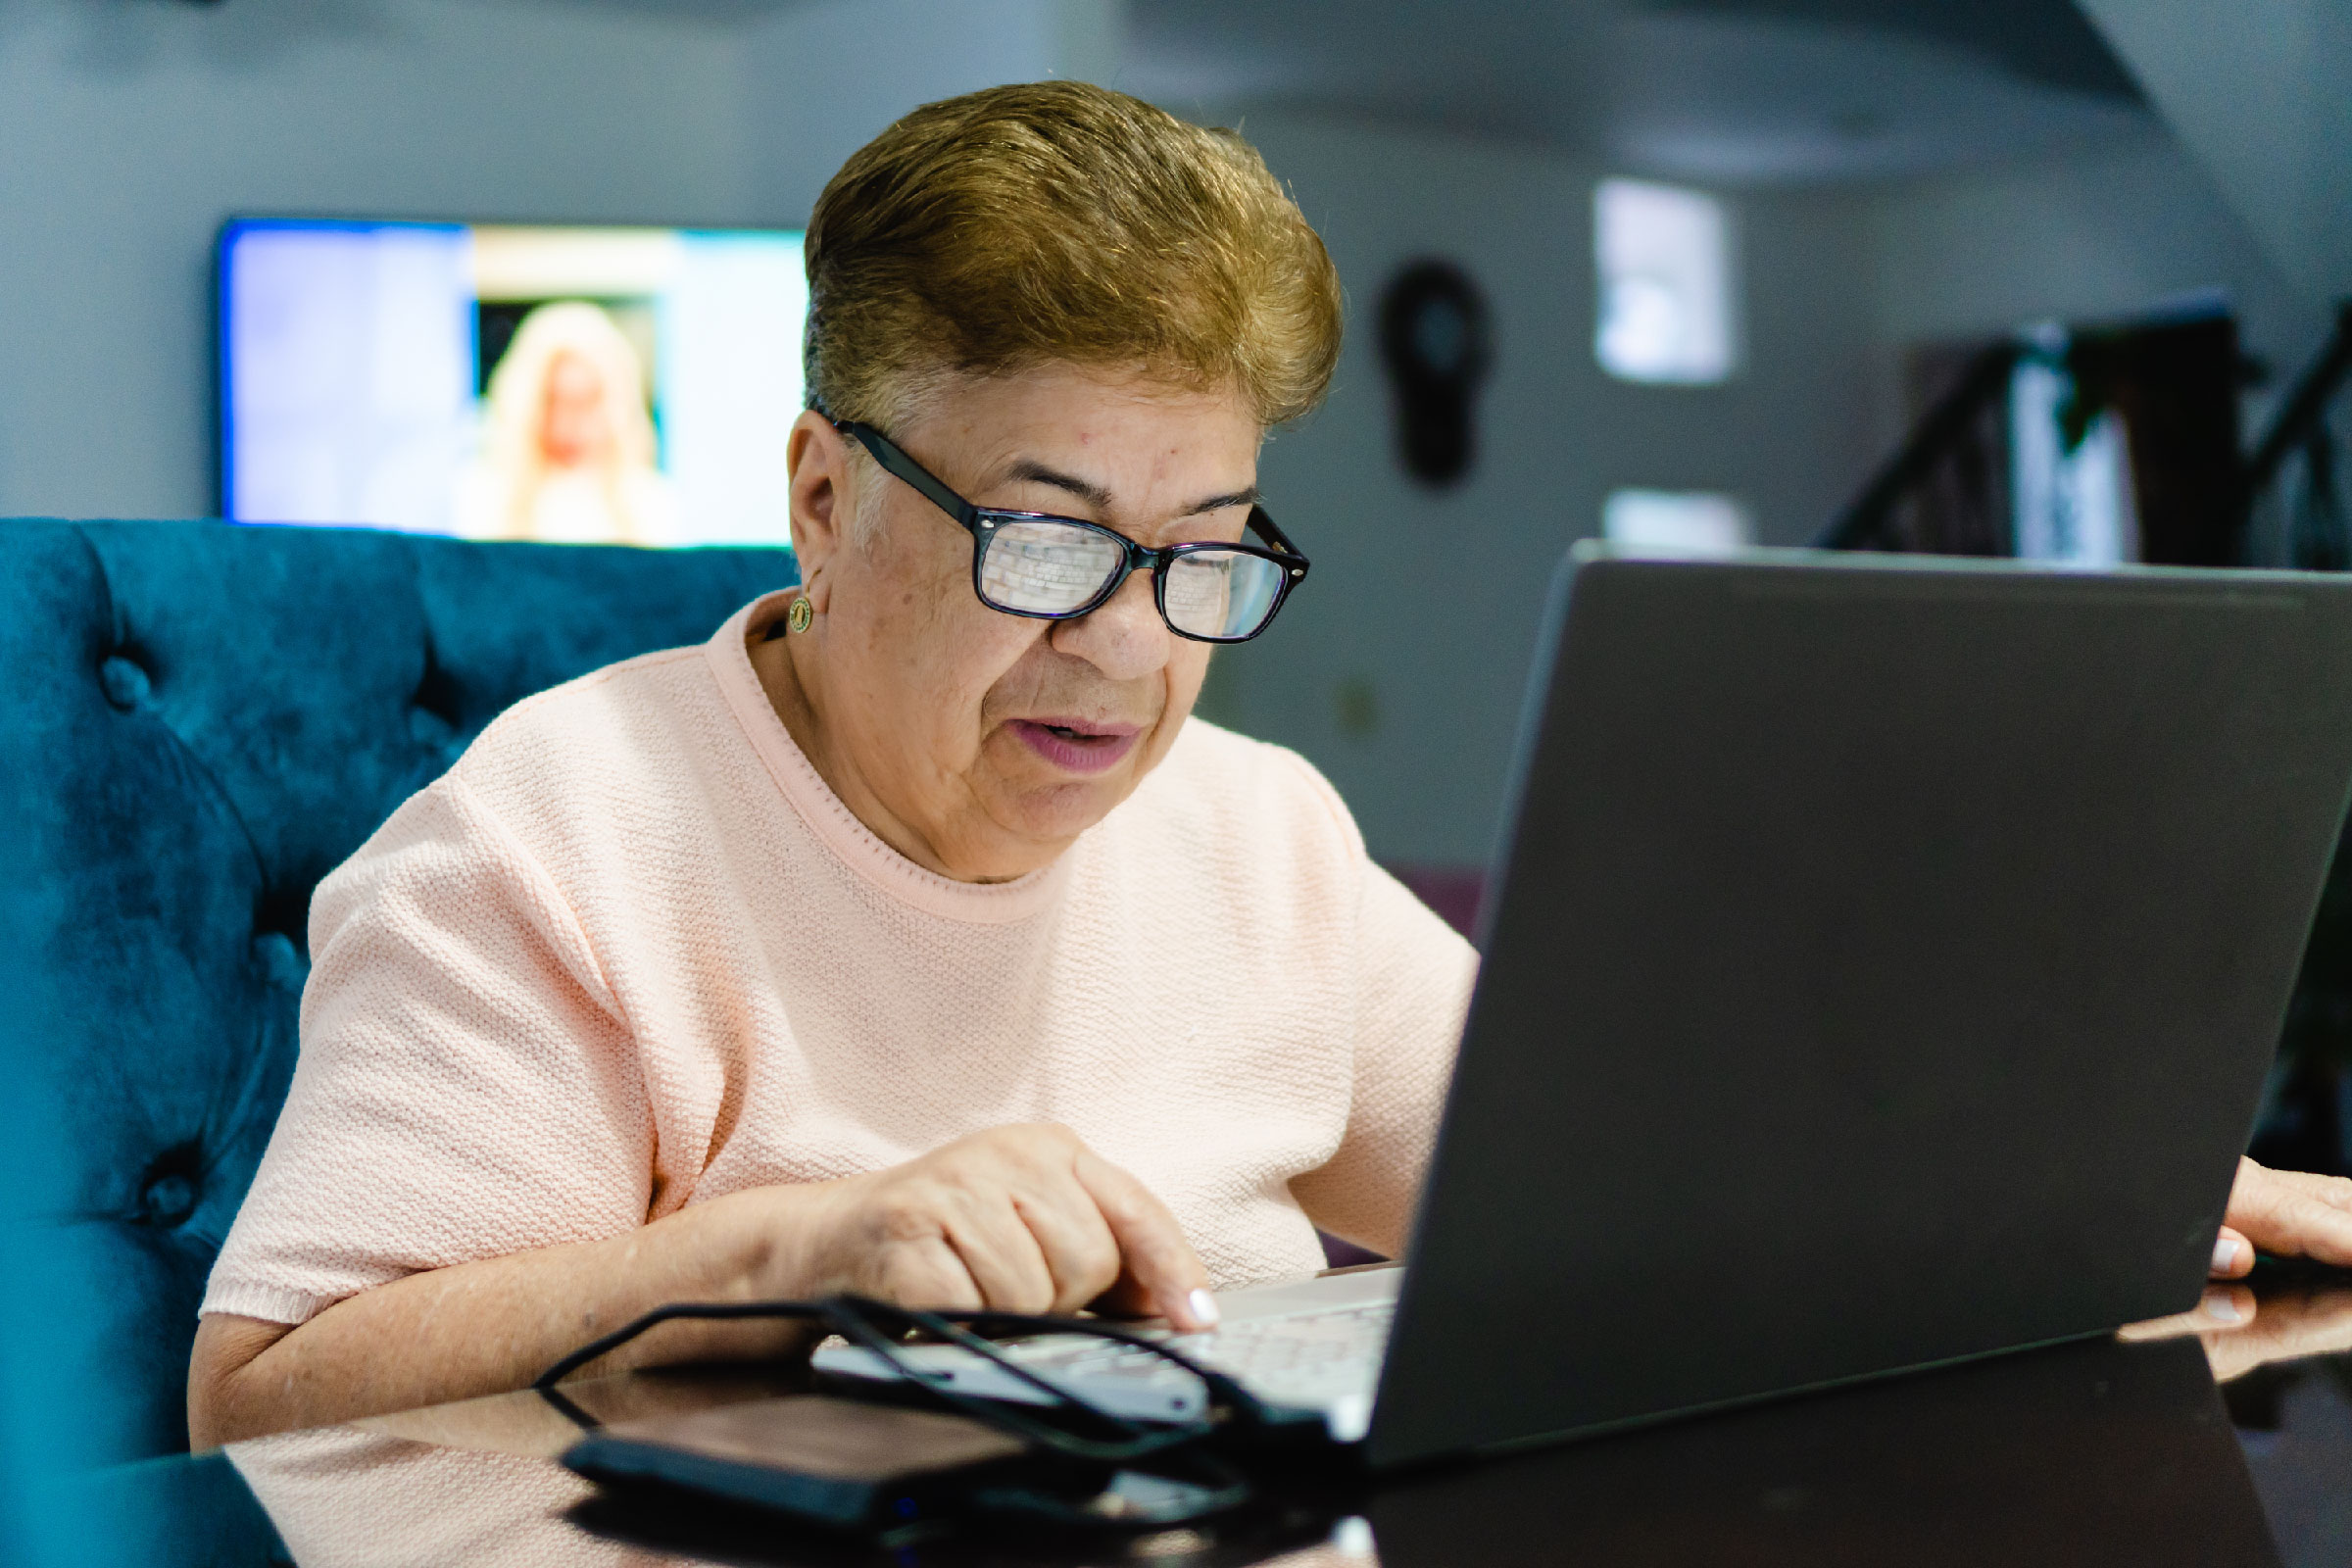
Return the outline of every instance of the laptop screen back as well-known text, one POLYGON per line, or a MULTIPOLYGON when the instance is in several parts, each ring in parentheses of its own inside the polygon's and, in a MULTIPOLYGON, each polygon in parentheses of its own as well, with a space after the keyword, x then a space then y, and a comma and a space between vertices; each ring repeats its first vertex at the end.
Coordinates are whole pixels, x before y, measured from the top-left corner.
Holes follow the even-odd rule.
POLYGON ((2095 1332, 2194 1304, 2352 783, 2352 581, 2315 576, 2150 570, 2093 576, 1991 564, 1762 554, 1728 563, 1637 561, 1583 547, 1560 582, 1522 738, 1517 805, 1485 932, 1486 960, 1416 1236, 1370 1442, 1377 1462, 1609 1425, 2095 1332))

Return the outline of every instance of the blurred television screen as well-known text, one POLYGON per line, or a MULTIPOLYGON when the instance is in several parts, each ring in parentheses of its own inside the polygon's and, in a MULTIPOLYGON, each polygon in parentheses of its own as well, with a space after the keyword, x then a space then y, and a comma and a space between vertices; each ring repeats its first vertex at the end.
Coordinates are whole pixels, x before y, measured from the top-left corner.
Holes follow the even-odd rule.
POLYGON ((230 221, 219 239, 221 514, 237 521, 372 525, 475 538, 657 546, 788 542, 784 440, 803 400, 801 349, 807 299, 801 232, 256 219, 230 221))

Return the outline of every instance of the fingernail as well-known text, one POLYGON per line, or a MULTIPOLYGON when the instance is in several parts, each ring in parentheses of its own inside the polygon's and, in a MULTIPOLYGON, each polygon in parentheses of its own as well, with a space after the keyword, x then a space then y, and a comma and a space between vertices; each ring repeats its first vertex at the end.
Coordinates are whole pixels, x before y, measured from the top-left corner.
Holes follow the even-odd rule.
POLYGON ((2212 1255, 2212 1269, 2216 1272, 2226 1272, 2234 1267, 2239 1257, 2241 1245, 2237 1240, 2228 1237, 2217 1239, 2212 1255))
POLYGON ((2236 1324, 2243 1321, 2243 1314, 2230 1295, 2227 1293, 2216 1293, 2205 1298, 2202 1303, 2202 1309, 2207 1316, 2224 1323, 2236 1324))
POLYGON ((1204 1289, 1194 1289, 1187 1298, 1187 1304, 1196 1321, 1203 1327, 1213 1327, 1221 1320, 1221 1311, 1212 1294, 1204 1289))

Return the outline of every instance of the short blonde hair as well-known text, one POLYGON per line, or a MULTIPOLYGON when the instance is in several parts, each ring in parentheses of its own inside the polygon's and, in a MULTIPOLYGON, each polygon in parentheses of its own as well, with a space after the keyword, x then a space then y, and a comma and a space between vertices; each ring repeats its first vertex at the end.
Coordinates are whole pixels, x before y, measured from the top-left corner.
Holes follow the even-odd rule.
POLYGON ((570 300, 540 305, 526 315, 490 375, 485 392, 485 445, 492 459, 510 471, 536 473, 544 465, 540 448, 548 385, 560 358, 572 355, 594 371, 614 440, 612 462, 630 468, 655 466, 657 441, 647 405, 644 368, 637 352, 607 311, 592 303, 570 300))
POLYGON ((943 378, 1003 374, 1053 363, 1134 368, 1181 386, 1235 389, 1267 428, 1304 414, 1324 396, 1340 350, 1342 290, 1324 245, 1256 152, 1235 132, 1192 125, 1133 97, 1077 81, 1050 81, 993 88, 914 109, 851 157, 820 194, 806 239, 810 307, 806 339, 806 379, 812 407, 887 427, 905 418, 943 378))

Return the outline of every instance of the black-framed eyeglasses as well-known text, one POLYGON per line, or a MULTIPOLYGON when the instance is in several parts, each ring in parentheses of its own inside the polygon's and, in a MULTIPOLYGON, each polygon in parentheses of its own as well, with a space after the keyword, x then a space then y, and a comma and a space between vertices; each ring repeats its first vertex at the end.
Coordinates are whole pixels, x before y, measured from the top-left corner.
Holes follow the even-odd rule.
MULTIPOLYGON (((1251 1500, 1255 1488, 1211 1443, 1220 1436, 1293 1451, 1303 1434, 1323 1431, 1322 1417, 1310 1410, 1267 1404, 1231 1377, 1156 1339, 1097 1318, 1045 1317, 987 1310, 923 1310, 845 1294, 819 1299, 668 1303, 576 1349, 546 1369, 532 1384, 544 1400, 589 1435, 563 1461, 583 1474, 598 1475, 604 1457, 595 1445, 603 1424, 560 1387, 568 1376, 667 1320, 782 1320, 813 1321, 882 1360, 909 1397, 939 1405, 1018 1440, 1033 1452, 1085 1466, 1129 1466, 1186 1482, 1155 1488, 1140 1502, 1110 1489, 1084 1502, 1001 1478, 973 1499, 983 1508, 1068 1524, 1158 1529, 1225 1512, 1251 1500), (1182 1418, 1149 1423, 1102 1407, 1004 1352, 995 1336, 1083 1334, 1164 1361, 1200 1384, 1203 1407, 1182 1418), (909 1333, 960 1348, 1029 1389, 1042 1410, 967 1394, 939 1372, 914 1363, 906 1354, 909 1333)), ((640 1467, 612 1472, 641 1480, 640 1467)))
POLYGON ((1260 507, 1253 506, 1246 524, 1267 547, 1196 541, 1152 550, 1102 524, 1054 514, 973 506, 929 472, 880 431, 862 422, 833 418, 834 428, 862 446, 881 467, 922 494, 973 535, 973 587, 983 604, 1004 613, 1049 620, 1072 619, 1098 610, 1139 568, 1153 573, 1156 608, 1169 628, 1179 636, 1209 643, 1239 643, 1261 634, 1310 565, 1260 507))

